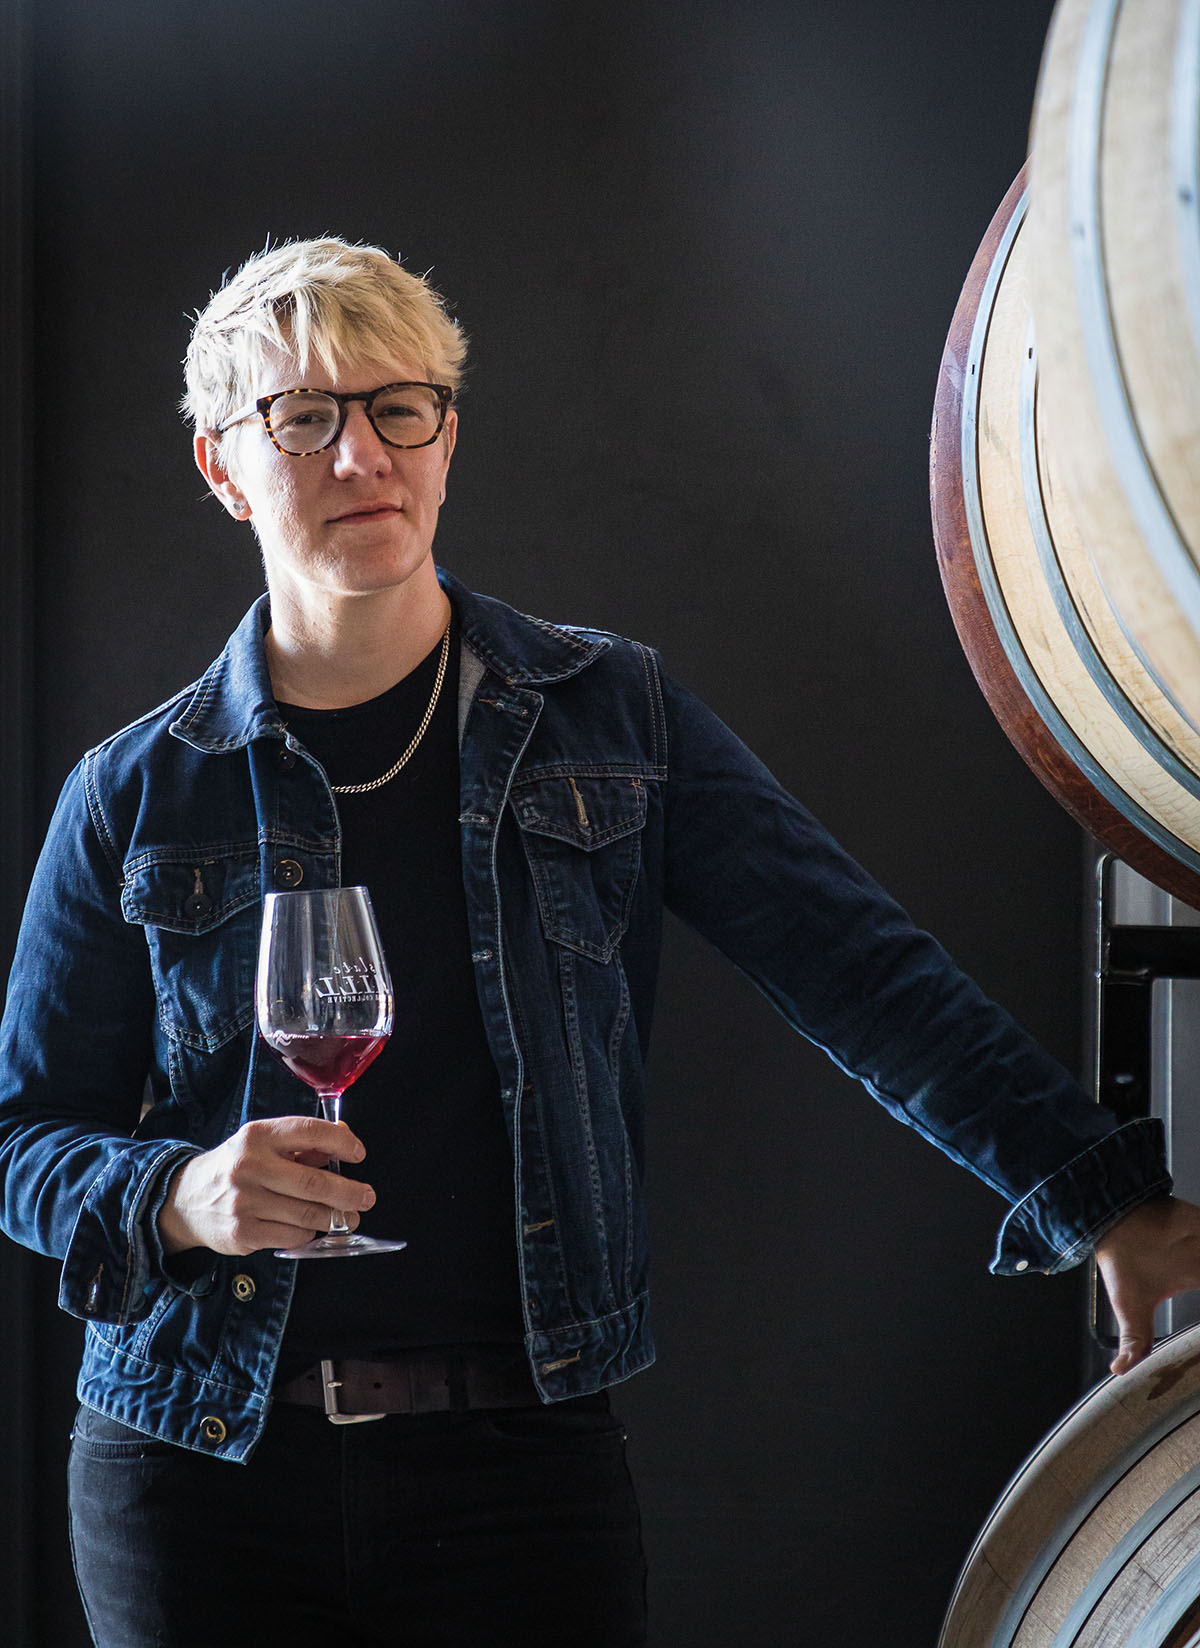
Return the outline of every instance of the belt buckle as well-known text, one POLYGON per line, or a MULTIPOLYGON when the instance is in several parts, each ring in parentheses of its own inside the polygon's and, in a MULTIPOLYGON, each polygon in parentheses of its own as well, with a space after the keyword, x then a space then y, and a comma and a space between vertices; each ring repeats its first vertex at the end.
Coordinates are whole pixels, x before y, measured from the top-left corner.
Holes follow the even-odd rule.
POLYGON ((337 1393, 342 1385, 342 1381, 334 1377, 334 1362, 325 1358, 320 1364, 324 1401, 325 1415, 330 1422, 336 1425, 347 1425, 382 1419, 387 1416, 383 1413, 344 1414, 339 1410, 337 1393))

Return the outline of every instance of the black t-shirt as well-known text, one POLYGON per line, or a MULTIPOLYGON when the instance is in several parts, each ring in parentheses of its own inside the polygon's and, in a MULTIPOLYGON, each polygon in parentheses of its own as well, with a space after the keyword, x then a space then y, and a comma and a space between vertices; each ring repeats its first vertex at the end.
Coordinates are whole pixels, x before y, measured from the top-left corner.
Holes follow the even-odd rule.
MULTIPOLYGON (((371 1182, 378 1200, 358 1227, 366 1233, 407 1238, 406 1250, 344 1261, 301 1261, 277 1376, 285 1380, 322 1357, 383 1359, 403 1349, 429 1346, 509 1344, 522 1340, 512 1161, 496 1070, 485 1037, 470 952, 461 866, 457 698, 459 644, 455 626, 444 682, 432 719, 416 750, 397 776, 366 794, 335 796, 343 834, 342 884, 369 888, 394 988, 395 1018, 392 1037, 378 1058, 346 1093, 342 1114, 366 1148, 366 1161, 348 1171, 371 1182)), ((419 727, 436 682, 441 644, 389 692, 364 704, 327 712, 279 704, 286 727, 321 764, 332 784, 352 784, 377 779, 398 758, 419 727)))

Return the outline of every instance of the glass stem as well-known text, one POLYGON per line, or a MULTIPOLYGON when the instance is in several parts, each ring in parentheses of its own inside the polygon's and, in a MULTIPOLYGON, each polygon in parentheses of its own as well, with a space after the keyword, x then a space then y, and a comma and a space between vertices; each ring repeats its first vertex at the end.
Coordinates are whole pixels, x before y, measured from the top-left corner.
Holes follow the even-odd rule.
MULTIPOLYGON (((321 1092, 319 1095, 323 1118, 335 1124, 340 1124, 342 1094, 338 1092, 321 1092)), ((344 1211, 331 1210, 329 1234, 333 1236, 350 1234, 344 1211)), ((336 1159, 331 1158, 328 1163, 329 1170, 340 1175, 340 1164, 336 1159)))

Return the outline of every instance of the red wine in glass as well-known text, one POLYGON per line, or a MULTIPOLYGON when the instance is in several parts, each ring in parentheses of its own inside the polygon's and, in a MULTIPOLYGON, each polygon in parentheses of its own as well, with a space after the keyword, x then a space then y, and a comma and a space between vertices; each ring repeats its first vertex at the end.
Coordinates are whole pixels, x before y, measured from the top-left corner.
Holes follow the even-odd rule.
POLYGON ((385 1044, 386 1037, 363 1033, 329 1034, 274 1031, 263 1035, 268 1044, 291 1071, 319 1093, 342 1094, 373 1061, 385 1044))
MULTIPOLYGON (((256 1012, 260 1034, 286 1066, 319 1095, 324 1119, 340 1122, 342 1094, 381 1051, 393 1027, 392 989, 367 889, 351 888, 268 894, 265 898, 256 987, 256 1012)), ((400 1250, 405 1241, 368 1237, 350 1231, 343 1213, 332 1213, 330 1232, 297 1248, 276 1251, 279 1256, 292 1258, 339 1257, 400 1250)), ((339 1172, 338 1162, 330 1160, 329 1170, 339 1172)))

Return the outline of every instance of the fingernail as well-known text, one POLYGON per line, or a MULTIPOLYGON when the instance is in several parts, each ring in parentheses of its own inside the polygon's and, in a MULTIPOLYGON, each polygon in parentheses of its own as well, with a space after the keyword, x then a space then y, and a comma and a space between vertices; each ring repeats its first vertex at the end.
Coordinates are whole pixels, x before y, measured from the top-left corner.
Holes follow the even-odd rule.
POLYGON ((376 1198, 375 1192, 369 1186, 364 1188, 362 1195, 363 1208, 368 1208, 374 1205, 376 1198))

